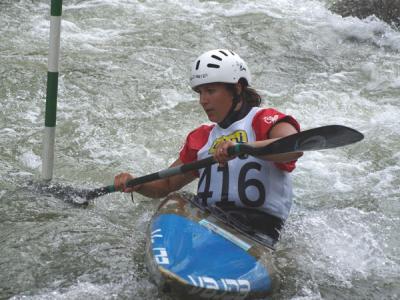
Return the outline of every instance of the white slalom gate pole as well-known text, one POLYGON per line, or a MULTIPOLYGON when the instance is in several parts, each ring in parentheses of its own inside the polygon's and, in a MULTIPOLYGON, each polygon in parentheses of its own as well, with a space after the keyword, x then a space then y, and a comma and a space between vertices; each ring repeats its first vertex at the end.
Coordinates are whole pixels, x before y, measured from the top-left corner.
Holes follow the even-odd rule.
POLYGON ((62 4, 62 0, 51 0, 50 34, 47 81, 46 102, 45 121, 45 125, 43 141, 42 172, 42 179, 47 180, 51 180, 53 175, 54 157, 55 132, 56 124, 57 99, 58 85, 58 69, 60 46, 60 34, 61 24, 62 4))

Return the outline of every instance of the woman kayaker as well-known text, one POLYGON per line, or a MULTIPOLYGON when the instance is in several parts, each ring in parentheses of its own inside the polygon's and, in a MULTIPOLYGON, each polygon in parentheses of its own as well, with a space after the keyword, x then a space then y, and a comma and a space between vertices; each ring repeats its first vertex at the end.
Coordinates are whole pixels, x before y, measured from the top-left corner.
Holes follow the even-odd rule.
POLYGON ((128 188, 124 184, 135 177, 126 172, 115 176, 114 184, 116 189, 125 192, 137 192, 150 198, 160 198, 180 189, 199 177, 197 199, 204 206, 217 206, 225 209, 242 207, 264 212, 265 216, 262 220, 262 226, 271 237, 277 240, 281 228, 289 213, 292 202, 292 188, 289 174, 295 167, 295 161, 303 154, 299 152, 259 157, 248 156, 244 157, 230 157, 226 149, 236 143, 248 143, 255 147, 264 146, 282 137, 297 133, 300 129, 298 122, 292 117, 271 108, 260 108, 261 98, 257 92, 251 88, 251 76, 247 65, 237 54, 229 50, 219 49, 205 52, 195 60, 192 67, 190 82, 192 89, 199 94, 199 102, 213 125, 202 125, 189 133, 176 161, 170 166, 172 167, 202 159, 212 155, 220 163, 200 170, 199 172, 190 172, 128 188))

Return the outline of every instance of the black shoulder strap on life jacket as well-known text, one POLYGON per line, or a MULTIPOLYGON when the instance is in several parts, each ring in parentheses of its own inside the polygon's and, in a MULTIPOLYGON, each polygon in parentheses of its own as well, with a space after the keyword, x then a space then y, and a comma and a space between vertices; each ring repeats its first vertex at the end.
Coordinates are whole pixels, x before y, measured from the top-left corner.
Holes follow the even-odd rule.
POLYGON ((235 95, 232 101, 232 105, 227 115, 224 119, 224 120, 218 123, 219 126, 224 129, 228 128, 230 125, 237 121, 242 119, 248 114, 252 107, 248 105, 245 101, 242 101, 242 105, 240 109, 236 111, 235 110, 236 106, 241 102, 240 97, 239 95, 235 95))

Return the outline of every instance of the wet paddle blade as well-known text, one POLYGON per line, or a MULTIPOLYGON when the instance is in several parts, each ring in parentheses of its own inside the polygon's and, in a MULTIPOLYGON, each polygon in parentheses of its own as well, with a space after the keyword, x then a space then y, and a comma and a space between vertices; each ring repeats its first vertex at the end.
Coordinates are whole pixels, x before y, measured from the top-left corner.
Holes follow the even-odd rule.
POLYGON ((261 154, 280 154, 284 153, 310 151, 329 149, 344 146, 355 143, 362 140, 365 137, 361 133, 354 129, 339 125, 330 125, 308 130, 280 139, 269 145, 260 149, 261 154))
POLYGON ((33 191, 38 192, 45 195, 50 195, 67 203, 78 206, 88 206, 89 202, 86 196, 90 190, 78 189, 74 187, 69 186, 65 186, 58 183, 46 182, 32 182, 31 187, 33 191))

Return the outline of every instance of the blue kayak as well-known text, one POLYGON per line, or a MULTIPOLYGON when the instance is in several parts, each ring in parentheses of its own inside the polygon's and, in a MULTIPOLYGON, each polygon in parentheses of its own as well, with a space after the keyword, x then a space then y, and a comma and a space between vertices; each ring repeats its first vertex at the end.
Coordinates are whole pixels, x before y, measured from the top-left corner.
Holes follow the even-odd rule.
POLYGON ((270 294, 274 285, 272 267, 270 267, 271 249, 250 238, 207 211, 190 202, 187 197, 178 194, 174 194, 166 199, 160 206, 150 222, 147 239, 146 261, 153 279, 162 291, 183 299, 245 299, 262 298, 270 294))

